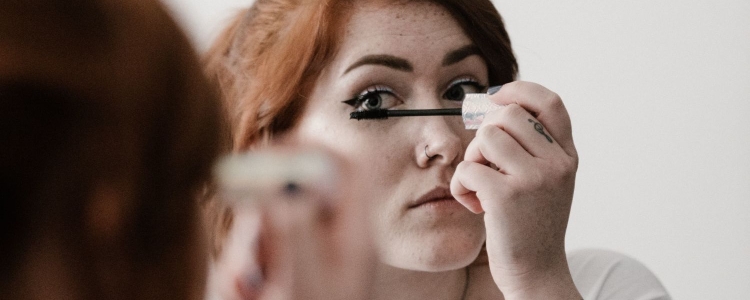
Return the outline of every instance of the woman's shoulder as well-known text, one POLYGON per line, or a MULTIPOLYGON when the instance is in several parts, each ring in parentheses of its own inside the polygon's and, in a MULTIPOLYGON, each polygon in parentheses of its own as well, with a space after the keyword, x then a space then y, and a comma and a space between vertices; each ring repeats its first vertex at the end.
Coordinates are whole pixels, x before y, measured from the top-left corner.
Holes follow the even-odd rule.
POLYGON ((656 276, 644 265, 632 257, 613 251, 601 249, 583 249, 568 252, 568 263, 575 284, 584 299, 606 299, 617 300, 621 299, 654 300, 666 300, 671 299, 666 290, 656 276))

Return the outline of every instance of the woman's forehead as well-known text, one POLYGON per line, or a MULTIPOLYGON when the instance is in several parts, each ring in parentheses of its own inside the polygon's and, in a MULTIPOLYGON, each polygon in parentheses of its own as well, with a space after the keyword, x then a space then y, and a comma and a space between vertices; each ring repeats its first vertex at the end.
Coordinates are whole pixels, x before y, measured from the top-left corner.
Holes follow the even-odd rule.
POLYGON ((338 61, 353 61, 364 55, 385 54, 414 59, 441 57, 448 52, 473 43, 446 9, 439 5, 426 1, 415 1, 406 3, 374 4, 367 4, 354 8, 344 26, 345 30, 340 40, 338 61))
POLYGON ((345 36, 368 34, 385 34, 409 36, 420 36, 451 28, 460 28, 449 12, 443 6, 426 1, 415 1, 404 3, 376 4, 365 3, 351 9, 350 15, 345 22, 345 36))

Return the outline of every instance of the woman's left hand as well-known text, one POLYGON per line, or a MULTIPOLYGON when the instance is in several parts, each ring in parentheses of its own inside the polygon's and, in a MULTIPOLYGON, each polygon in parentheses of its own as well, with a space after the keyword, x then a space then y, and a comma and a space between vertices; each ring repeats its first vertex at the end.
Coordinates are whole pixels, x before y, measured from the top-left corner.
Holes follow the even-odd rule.
POLYGON ((507 105, 501 109, 487 114, 481 126, 466 151, 464 161, 459 164, 451 182, 451 191, 455 198, 474 213, 485 213, 484 217, 487 234, 486 245, 493 279, 507 299, 580 299, 571 277, 566 258, 564 240, 574 189, 578 158, 572 138, 570 119, 561 99, 557 94, 537 84, 526 82, 513 82, 503 86, 497 93, 488 96, 494 103, 507 105))

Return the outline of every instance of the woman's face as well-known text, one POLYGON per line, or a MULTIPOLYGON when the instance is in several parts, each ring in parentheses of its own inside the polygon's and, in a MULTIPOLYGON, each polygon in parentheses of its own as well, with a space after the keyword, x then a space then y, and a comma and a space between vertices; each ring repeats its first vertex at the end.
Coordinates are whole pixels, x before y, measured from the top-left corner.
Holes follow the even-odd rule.
POLYGON ((466 93, 483 92, 488 83, 487 66, 472 43, 446 9, 431 3, 415 3, 378 5, 363 4, 353 9, 340 39, 339 51, 317 80, 301 121, 291 135, 298 140, 322 144, 336 152, 358 168, 366 185, 359 195, 372 203, 373 214, 383 262, 396 267, 427 271, 451 270, 468 265, 477 255, 485 238, 482 215, 474 215, 450 196, 449 184, 456 166, 463 158, 464 150, 476 132, 465 130, 460 116, 443 116, 392 118, 385 120, 349 120, 349 114, 355 110, 456 108, 461 106, 462 95, 466 93))

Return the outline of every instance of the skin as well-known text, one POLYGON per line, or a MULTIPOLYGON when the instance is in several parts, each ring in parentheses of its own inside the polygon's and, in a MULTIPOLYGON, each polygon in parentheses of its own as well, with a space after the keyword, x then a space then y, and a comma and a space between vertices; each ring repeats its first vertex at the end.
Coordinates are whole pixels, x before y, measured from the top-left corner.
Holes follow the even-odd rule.
POLYGON ((460 101, 445 100, 443 96, 454 81, 469 77, 485 87, 487 83, 487 64, 476 54, 446 67, 442 63, 447 54, 472 44, 446 12, 433 5, 401 6, 390 5, 382 7, 362 7, 352 13, 337 56, 319 77, 294 137, 305 142, 323 144, 361 169, 368 170, 367 185, 358 193, 373 205, 376 230, 382 248, 381 255, 387 264, 399 268, 433 272, 453 270, 466 266, 477 256, 485 239, 482 216, 474 214, 454 202, 439 209, 409 209, 410 204, 435 188, 443 188, 448 194, 451 178, 465 151, 475 132, 464 130, 460 117, 393 118, 379 121, 353 121, 348 116, 355 108, 341 102, 369 89, 380 88, 391 89, 391 93, 381 93, 383 108, 404 109, 460 107, 460 101), (363 58, 387 55, 407 61, 411 70, 400 69, 375 63, 362 64, 363 58), (425 147, 434 158, 429 160, 425 154, 425 147))
MULTIPOLYGON (((577 161, 568 115, 559 96, 539 85, 523 82, 510 83, 489 98, 496 103, 507 105, 504 109, 488 114, 479 131, 466 131, 460 117, 417 117, 359 121, 349 119, 349 112, 365 108, 341 102, 366 92, 380 89, 380 107, 391 109, 419 109, 460 107, 461 103, 448 96, 458 88, 466 92, 482 92, 488 83, 486 62, 478 55, 468 55, 446 64, 446 57, 473 44, 459 26, 441 6, 425 2, 401 4, 360 4, 351 13, 336 56, 318 77, 298 126, 287 137, 296 143, 315 144, 330 150, 349 164, 364 172, 352 192, 357 201, 369 203, 381 259, 369 295, 373 299, 460 299, 467 286, 467 299, 581 299, 572 281, 565 257, 564 238, 572 197, 577 161), (412 204, 432 191, 443 192, 436 201, 418 207, 412 204), (488 260, 474 262, 486 240, 488 260)), ((324 269, 310 276, 325 276, 324 269)))

